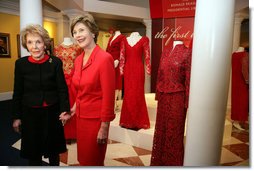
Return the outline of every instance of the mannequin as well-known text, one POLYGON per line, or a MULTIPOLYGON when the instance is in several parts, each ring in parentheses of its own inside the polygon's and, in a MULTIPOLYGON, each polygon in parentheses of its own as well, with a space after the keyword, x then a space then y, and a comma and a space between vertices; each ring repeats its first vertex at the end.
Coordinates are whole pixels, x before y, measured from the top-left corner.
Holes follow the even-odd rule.
POLYGON ((120 34, 121 36, 121 32, 118 30, 114 32, 114 35, 111 41, 110 40, 110 45, 120 34))
POLYGON ((234 52, 244 52, 244 47, 240 47, 234 52))
POLYGON ((176 39, 173 43, 173 49, 174 49, 176 45, 181 44, 183 44, 183 41, 177 40, 176 39))
POLYGON ((73 44, 73 43, 71 39, 72 38, 67 37, 64 37, 64 42, 63 40, 62 44, 68 46, 73 44))
POLYGON ((190 80, 191 64, 192 51, 183 44, 182 41, 174 41, 173 46, 173 50, 169 48, 165 48, 162 52, 159 66, 156 87, 156 100, 158 101, 155 127, 152 152, 151 159, 151 166, 183 166, 184 150, 184 136, 185 122, 188 105, 190 80))
POLYGON ((123 39, 125 36, 121 34, 120 30, 116 30, 110 38, 108 44, 106 51, 110 53, 112 56, 114 60, 115 73, 116 79, 115 97, 115 111, 118 111, 119 109, 118 100, 121 100, 122 98, 122 76, 120 75, 119 66, 120 51, 122 47, 121 48, 121 43, 123 39))
MULTIPOLYGON (((64 39, 62 43, 54 47, 54 55, 62 60, 63 64, 63 69, 66 82, 68 87, 70 104, 71 106, 74 104, 76 96, 76 91, 72 83, 72 78, 74 70, 73 68, 76 57, 84 51, 76 44, 74 44, 70 37, 64 37, 64 39)), ((67 144, 68 143, 70 143, 75 142, 76 136, 76 116, 74 115, 64 126, 64 131, 67 144)))
POLYGON ((127 36, 127 41, 129 45, 133 47, 142 37, 139 33, 140 32, 132 32, 128 38, 127 36))
POLYGON ((124 80, 124 94, 121 112, 120 121, 119 125, 124 128, 135 130, 146 129, 150 128, 150 122, 147 109, 145 98, 144 86, 145 80, 145 71, 149 75, 151 74, 150 53, 149 38, 146 36, 142 36, 137 32, 132 32, 129 37, 123 40, 123 47, 120 53, 120 72, 122 76, 123 74, 124 80))

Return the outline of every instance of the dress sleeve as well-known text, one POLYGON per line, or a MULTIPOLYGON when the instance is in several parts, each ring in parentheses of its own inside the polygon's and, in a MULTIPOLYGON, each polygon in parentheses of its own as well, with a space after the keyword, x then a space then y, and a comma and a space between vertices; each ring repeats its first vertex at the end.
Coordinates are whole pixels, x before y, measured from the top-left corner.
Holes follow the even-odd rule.
POLYGON ((104 58, 103 62, 100 67, 100 83, 102 91, 102 100, 101 117, 101 121, 103 122, 107 122, 111 121, 115 118, 114 107, 115 89, 115 73, 113 57, 110 55, 109 55, 104 58))
POLYGON ((191 65, 192 55, 192 51, 189 49, 187 49, 187 51, 185 55, 186 55, 185 58, 186 58, 185 67, 185 97, 186 95, 185 102, 185 108, 188 108, 189 98, 190 81, 191 71, 191 65))
POLYGON ((22 114, 22 99, 24 87, 24 82, 22 73, 21 68, 21 64, 19 60, 18 59, 15 63, 14 80, 13 100, 13 107, 12 118, 15 119, 20 119, 20 118, 22 114))
POLYGON ((63 70, 63 64, 61 60, 59 59, 57 60, 56 61, 56 80, 57 84, 58 92, 60 107, 60 112, 64 112, 65 111, 69 112, 70 110, 69 98, 68 89, 65 78, 63 70))
POLYGON ((160 80, 161 76, 161 72, 162 68, 161 65, 162 67, 162 62, 164 58, 164 52, 162 52, 161 55, 160 61, 157 74, 156 86, 155 99, 155 100, 159 100, 160 92, 158 89, 159 85, 159 82, 163 80, 160 80))
POLYGON ((151 68, 150 57, 150 52, 149 39, 146 37, 147 38, 144 44, 143 45, 144 53, 145 61, 146 71, 150 76, 151 72, 151 68))
POLYGON ((120 46, 120 58, 118 59, 120 59, 119 63, 120 75, 123 75, 124 73, 125 58, 125 46, 124 41, 125 40, 121 41, 120 46))

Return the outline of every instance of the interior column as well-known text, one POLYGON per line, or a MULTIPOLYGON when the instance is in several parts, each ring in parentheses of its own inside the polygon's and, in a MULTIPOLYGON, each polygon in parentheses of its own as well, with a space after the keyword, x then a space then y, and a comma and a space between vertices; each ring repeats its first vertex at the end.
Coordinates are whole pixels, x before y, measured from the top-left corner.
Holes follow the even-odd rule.
MULTIPOLYGON (((43 25, 43 20, 42 5, 42 1, 40 0, 20 0, 20 30, 21 30, 29 24, 38 24, 43 25)), ((21 45, 21 56, 24 56, 29 55, 29 54, 26 49, 24 49, 21 45)))
POLYGON ((193 47, 192 60, 191 79, 189 103, 189 110, 187 128, 184 164, 186 166, 218 166, 220 162, 223 135, 228 93, 230 70, 230 58, 232 50, 234 15, 235 0, 211 0, 203 1, 201 0, 197 1, 195 18, 193 47))

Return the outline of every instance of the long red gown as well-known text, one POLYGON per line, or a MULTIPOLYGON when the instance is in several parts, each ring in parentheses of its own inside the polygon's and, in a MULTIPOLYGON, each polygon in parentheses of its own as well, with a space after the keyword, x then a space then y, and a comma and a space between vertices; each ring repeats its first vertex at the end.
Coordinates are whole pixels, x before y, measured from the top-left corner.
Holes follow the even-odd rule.
POLYGON ((122 107, 121 111, 120 122, 120 126, 127 128, 133 129, 137 130, 142 128, 146 129, 150 128, 150 123, 146 103, 145 101, 144 90, 145 75, 144 62, 146 67, 146 71, 149 75, 151 73, 149 41, 148 37, 144 36, 136 43, 133 47, 129 45, 125 37, 122 42, 124 48, 121 50, 120 59, 120 73, 123 74, 124 80, 124 94, 122 107), (144 60, 142 59, 144 54, 144 60))
POLYGON ((183 45, 176 45, 173 50, 165 49, 162 53, 158 73, 156 89, 156 98, 158 102, 156 120, 151 160, 151 166, 183 166, 184 148, 184 132, 186 113, 188 105, 189 89, 190 80, 191 60, 191 50, 187 48, 183 45))
MULTIPOLYGON (((106 50, 106 51, 110 53, 114 59, 115 60, 119 60, 120 62, 120 52, 121 48, 124 48, 122 47, 121 46, 121 42, 125 36, 121 34, 119 35, 112 41, 113 36, 110 37, 106 50)), ((121 77, 120 72, 119 65, 115 68, 115 72, 116 88, 114 89, 118 90, 122 90, 122 75, 121 77)))
POLYGON ((247 72, 242 72, 247 70, 244 68, 248 68, 248 62, 243 63, 243 60, 248 58, 248 56, 247 52, 234 52, 232 55, 232 79, 231 98, 231 119, 235 121, 248 121, 248 115, 249 109, 248 111, 249 103, 249 92, 248 85, 245 80, 244 75, 247 72))
MULTIPOLYGON (((70 45, 66 45, 60 44, 54 48, 54 55, 62 60, 63 64, 63 68, 66 82, 68 87, 69 95, 70 106, 72 107, 75 101, 76 96, 76 92, 74 87, 72 83, 71 82, 73 74, 74 61, 78 55, 82 53, 83 51, 78 45, 74 44, 70 45)), ((71 117, 71 118, 64 126, 64 131, 66 140, 67 139, 76 139, 76 117, 75 115, 71 117)))

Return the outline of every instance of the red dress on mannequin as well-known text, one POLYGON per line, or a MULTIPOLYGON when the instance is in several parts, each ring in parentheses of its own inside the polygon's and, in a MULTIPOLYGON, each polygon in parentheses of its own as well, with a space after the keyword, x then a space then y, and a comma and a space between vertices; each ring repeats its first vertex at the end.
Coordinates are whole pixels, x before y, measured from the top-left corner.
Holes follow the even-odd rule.
MULTIPOLYGON (((121 34, 119 35, 112 41, 113 36, 111 37, 110 38, 107 46, 106 51, 110 53, 114 59, 115 60, 119 60, 120 62, 120 49, 122 48, 121 46, 121 42, 125 36, 121 34)), ((119 65, 115 68, 115 72, 116 88, 114 89, 121 90, 122 90, 122 76, 120 74, 119 65)))
POLYGON ((148 37, 143 36, 138 42, 132 46, 130 46, 126 38, 124 38, 122 43, 124 48, 121 50, 120 59, 120 71, 124 78, 124 94, 120 120, 120 126, 127 128, 133 129, 137 130, 143 128, 145 129, 150 128, 150 123, 144 94, 144 90, 145 74, 144 65, 142 57, 144 54, 144 59, 146 67, 146 71, 149 75, 151 71, 150 60, 150 54, 149 41, 148 37))
POLYGON ((242 121, 240 122, 248 121, 248 115, 249 99, 249 95, 248 84, 245 79, 244 76, 248 64, 248 62, 242 62, 249 57, 247 52, 234 52, 232 55, 232 75, 231 104, 231 119, 235 121, 242 121))
POLYGON ((162 52, 158 73, 156 89, 156 98, 158 102, 156 120, 151 161, 152 166, 183 166, 184 148, 184 133, 186 113, 188 105, 189 87, 190 81, 191 59, 191 50, 187 48, 182 44, 180 45, 176 45, 173 51, 166 49, 162 52))
MULTIPOLYGON (((68 87, 69 95, 70 106, 72 107, 75 101, 76 96, 76 92, 74 87, 72 83, 71 82, 73 74, 74 61, 77 56, 83 52, 83 51, 79 46, 75 44, 67 45, 60 44, 54 48, 54 54, 62 60, 63 64, 63 68, 66 82, 68 87)), ((74 115, 64 126, 64 131, 66 140, 67 139, 76 139, 76 116, 74 115)))

